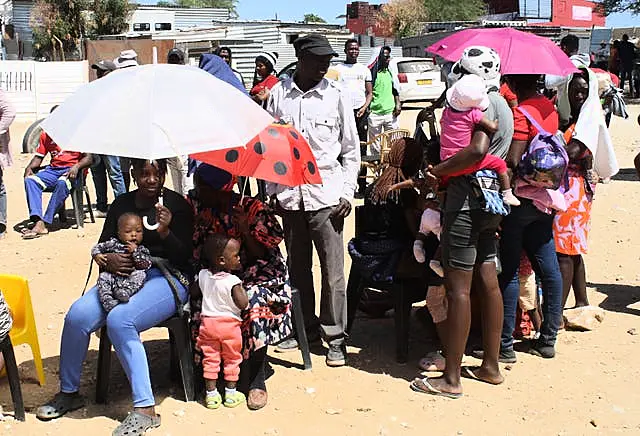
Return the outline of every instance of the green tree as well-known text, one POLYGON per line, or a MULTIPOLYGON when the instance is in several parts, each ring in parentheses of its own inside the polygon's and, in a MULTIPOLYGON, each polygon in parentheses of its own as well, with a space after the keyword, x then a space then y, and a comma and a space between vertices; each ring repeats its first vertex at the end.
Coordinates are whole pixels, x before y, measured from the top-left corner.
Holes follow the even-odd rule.
POLYGON ((483 0, 468 0, 462 1, 440 0, 422 0, 427 20, 432 22, 445 21, 474 21, 478 19, 486 13, 486 5, 483 0))
POLYGON ((37 56, 55 60, 66 60, 67 56, 77 57, 78 48, 83 37, 93 37, 106 34, 116 34, 126 31, 128 27, 128 19, 133 7, 127 0, 36 0, 31 15, 31 26, 33 30, 34 42, 34 50, 37 56))
POLYGON ((415 35, 418 33, 421 21, 424 21, 425 15, 424 5, 422 4, 422 0, 392 0, 384 5, 379 13, 379 19, 382 23, 381 27, 389 30, 392 34, 387 36, 394 36, 397 38, 401 38, 415 35))
POLYGON ((122 33, 127 31, 129 27, 129 18, 135 6, 131 4, 128 0, 93 0, 93 17, 91 29, 91 34, 98 35, 110 35, 122 33))
POLYGON ((607 16, 613 13, 629 12, 635 15, 640 13, 640 0, 602 0, 598 5, 598 11, 607 16))
POLYGON ((308 24, 309 23, 326 23, 326 20, 325 20, 321 17, 315 14, 311 13, 307 14, 305 14, 304 17, 303 22, 308 24))
POLYGON ((233 14, 237 14, 236 7, 239 0, 174 0, 173 3, 175 6, 189 8, 221 8, 230 10, 233 14))
POLYGON ((31 13, 31 26, 33 30, 35 51, 37 56, 44 56, 54 60, 65 60, 65 54, 77 50, 81 36, 85 33, 86 19, 84 11, 86 10, 86 0, 72 1, 66 0, 36 0, 31 13))
POLYGON ((485 14, 486 6, 483 0, 467 0, 463 1, 441 0, 392 0, 384 5, 379 13, 379 18, 396 38, 413 36, 419 33, 421 29, 421 23, 428 21, 474 21, 485 14))

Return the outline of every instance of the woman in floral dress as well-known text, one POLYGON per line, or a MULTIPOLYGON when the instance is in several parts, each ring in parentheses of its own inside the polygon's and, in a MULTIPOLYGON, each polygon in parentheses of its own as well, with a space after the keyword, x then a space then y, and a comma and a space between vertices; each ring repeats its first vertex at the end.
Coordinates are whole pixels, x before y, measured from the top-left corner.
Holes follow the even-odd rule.
MULTIPOLYGON (((241 379, 249 382, 247 402, 250 409, 255 410, 265 407, 267 400, 265 369, 268 345, 280 342, 292 334, 291 302, 286 265, 279 248, 283 235, 283 231, 273 212, 259 200, 246 197, 242 199, 232 191, 235 180, 228 172, 206 164, 200 164, 193 175, 195 188, 190 199, 195 209, 194 242, 194 259, 196 271, 204 267, 205 260, 201 258, 200 250, 209 234, 222 233, 242 241, 241 258, 243 270, 240 276, 250 299, 250 307, 244 312, 242 325, 244 362, 241 368, 241 379)), ((195 342, 200 324, 201 298, 192 298, 192 335, 195 342)), ((197 366, 201 366, 201 350, 196 346, 195 360, 197 366)))
POLYGON ((566 211, 557 213, 554 219, 553 230, 557 254, 563 281, 563 308, 566 303, 569 293, 572 287, 575 295, 576 307, 588 306, 585 264, 582 256, 587 253, 592 205, 597 179, 612 177, 618 170, 618 165, 599 101, 597 79, 594 73, 588 69, 582 69, 580 73, 576 73, 567 85, 566 101, 558 103, 560 108, 566 108, 568 113, 566 117, 561 115, 561 119, 568 119, 567 123, 560 128, 564 133, 569 161, 567 185, 564 195, 567 207, 566 211))

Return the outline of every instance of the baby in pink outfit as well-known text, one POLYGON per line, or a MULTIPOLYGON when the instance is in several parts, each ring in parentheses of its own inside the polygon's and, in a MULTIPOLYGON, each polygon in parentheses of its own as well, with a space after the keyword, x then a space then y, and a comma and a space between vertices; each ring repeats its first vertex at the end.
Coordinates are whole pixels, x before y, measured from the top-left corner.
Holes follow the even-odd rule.
POLYGON ((245 402, 245 396, 236 390, 242 358, 241 312, 248 307, 248 297, 240 278, 230 272, 241 269, 239 254, 240 242, 220 234, 214 234, 207 239, 204 246, 204 254, 210 268, 200 270, 192 294, 202 294, 201 324, 197 341, 204 355, 203 362, 203 370, 206 387, 206 407, 212 409, 217 409, 222 403, 222 397, 217 389, 217 381, 222 360, 225 385, 224 407, 235 407, 245 402))
MULTIPOLYGON (((486 119, 483 112, 488 108, 490 103, 486 90, 484 80, 473 74, 464 76, 459 80, 447 91, 446 96, 448 105, 444 111, 441 120, 442 133, 440 139, 440 154, 441 160, 446 160, 470 145, 474 130, 479 127, 492 135, 498 128, 498 122, 486 119)), ((451 177, 472 174, 482 169, 489 169, 494 171, 498 174, 502 196, 505 203, 514 206, 519 206, 520 202, 515 196, 512 191, 505 161, 497 156, 486 154, 484 158, 474 165, 458 172, 448 175, 451 177)))

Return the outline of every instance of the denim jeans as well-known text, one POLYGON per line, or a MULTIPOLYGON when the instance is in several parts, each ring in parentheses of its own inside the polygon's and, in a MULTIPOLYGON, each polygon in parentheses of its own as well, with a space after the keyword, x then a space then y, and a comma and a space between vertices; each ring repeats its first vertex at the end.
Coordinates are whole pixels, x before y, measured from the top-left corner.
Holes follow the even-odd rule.
POLYGON ((52 223, 55 215, 63 204, 70 193, 71 188, 77 184, 77 180, 66 179, 68 178, 64 175, 69 172, 70 167, 55 167, 47 166, 34 174, 24 179, 24 183, 30 219, 33 221, 42 220, 48 224, 52 223), (45 214, 43 214, 43 191, 53 189, 45 214))
POLYGON ((107 199, 107 173, 116 198, 126 192, 124 178, 121 170, 119 158, 114 156, 104 155, 94 155, 95 163, 91 168, 96 194, 96 209, 106 213, 108 204, 107 199))
MULTIPOLYGON (((173 293, 166 279, 158 269, 153 268, 148 271, 145 285, 125 304, 119 304, 107 314, 100 303, 97 290, 95 286, 73 303, 66 316, 63 329, 60 354, 60 386, 62 392, 71 393, 79 391, 82 368, 87 352, 91 333, 98 330, 106 324, 109 337, 131 385, 134 407, 149 407, 155 405, 146 353, 139 334, 172 316, 177 310, 173 293)), ((181 301, 186 301, 188 291, 174 279, 179 288, 181 301)))
POLYGON ((554 346, 562 315, 562 279, 556 254, 552 228, 553 215, 548 215, 540 211, 528 200, 522 200, 522 205, 518 207, 511 207, 511 213, 502 221, 502 232, 500 242, 500 252, 502 264, 502 273, 499 277, 500 285, 503 294, 504 312, 504 318, 501 345, 501 350, 511 350, 513 346, 513 334, 515 327, 519 293, 519 267, 521 251, 524 249, 530 260, 536 275, 541 279, 543 294, 543 302, 542 309, 544 318, 539 339, 540 344, 554 346))

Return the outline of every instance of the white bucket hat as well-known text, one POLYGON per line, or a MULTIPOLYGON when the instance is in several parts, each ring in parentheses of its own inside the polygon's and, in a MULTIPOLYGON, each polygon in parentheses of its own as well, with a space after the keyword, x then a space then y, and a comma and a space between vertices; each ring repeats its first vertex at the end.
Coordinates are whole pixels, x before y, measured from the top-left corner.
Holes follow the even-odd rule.
POLYGON ((474 74, 468 74, 459 79, 446 93, 447 102, 452 109, 463 112, 476 108, 484 111, 489 107, 490 103, 485 87, 485 83, 482 78, 474 74))
POLYGON ((137 66, 139 65, 137 61, 137 54, 134 50, 131 49, 122 51, 119 56, 113 60, 114 63, 118 69, 137 66))

